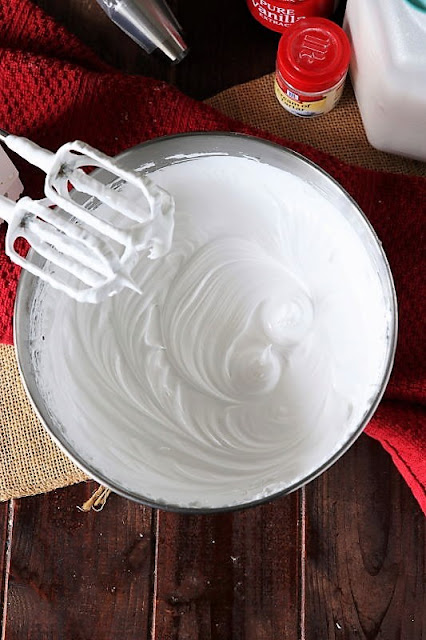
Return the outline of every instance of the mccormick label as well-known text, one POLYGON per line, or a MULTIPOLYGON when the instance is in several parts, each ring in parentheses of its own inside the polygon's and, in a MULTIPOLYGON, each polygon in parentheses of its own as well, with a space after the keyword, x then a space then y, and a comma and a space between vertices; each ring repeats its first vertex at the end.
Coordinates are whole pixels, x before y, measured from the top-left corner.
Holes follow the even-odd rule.
POLYGON ((339 85, 319 96, 299 95, 289 88, 281 87, 277 79, 275 79, 275 95, 282 106, 288 111, 296 115, 301 116, 306 118, 318 116, 330 112, 340 99, 344 86, 344 82, 345 78, 343 78, 339 85))

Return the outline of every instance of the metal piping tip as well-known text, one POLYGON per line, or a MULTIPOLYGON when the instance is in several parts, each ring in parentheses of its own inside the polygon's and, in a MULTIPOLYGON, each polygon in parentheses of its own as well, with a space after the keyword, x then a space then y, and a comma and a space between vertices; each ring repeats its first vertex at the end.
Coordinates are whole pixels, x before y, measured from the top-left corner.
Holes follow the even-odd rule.
POLYGON ((157 47, 172 61, 175 65, 185 58, 189 50, 187 46, 179 34, 173 34, 166 40, 157 47))
POLYGON ((173 62, 177 63, 183 59, 188 52, 188 48, 183 39, 180 32, 180 26, 167 4, 164 0, 123 0, 119 2, 115 0, 97 0, 98 4, 102 7, 113 22, 118 26, 140 46, 149 53, 158 48, 173 62))

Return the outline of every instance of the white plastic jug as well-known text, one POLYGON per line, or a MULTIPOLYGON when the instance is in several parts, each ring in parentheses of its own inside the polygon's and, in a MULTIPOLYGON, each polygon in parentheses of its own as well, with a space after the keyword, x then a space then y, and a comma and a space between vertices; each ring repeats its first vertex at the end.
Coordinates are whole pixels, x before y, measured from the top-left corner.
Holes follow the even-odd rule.
POLYGON ((378 149, 426 161, 426 0, 348 0, 347 5, 344 26, 352 45, 352 55, 350 71, 359 108, 369 142, 378 149))

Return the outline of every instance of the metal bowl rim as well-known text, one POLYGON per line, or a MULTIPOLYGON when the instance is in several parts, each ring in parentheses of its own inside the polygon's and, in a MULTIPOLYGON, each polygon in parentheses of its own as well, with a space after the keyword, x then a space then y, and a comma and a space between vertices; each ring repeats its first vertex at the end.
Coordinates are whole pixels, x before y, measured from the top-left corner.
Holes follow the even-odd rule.
MULTIPOLYGON (((140 149, 163 142, 190 137, 239 138, 244 142, 249 142, 272 148, 286 154, 290 154, 317 171, 325 178, 333 183, 343 194, 363 220, 369 230, 385 270, 391 296, 390 302, 391 316, 389 324, 389 347, 382 381, 368 410, 357 428, 337 451, 318 468, 284 489, 245 503, 220 507, 187 507, 166 503, 156 502, 122 487, 109 479, 86 462, 79 453, 75 452, 67 441, 61 438, 49 424, 49 416, 44 413, 32 396, 28 382, 31 378, 31 371, 25 366, 25 346, 19 328, 26 311, 24 301, 25 292, 32 288, 31 283, 34 277, 26 271, 22 272, 18 282, 14 311, 13 326, 15 349, 21 380, 30 402, 42 425, 57 445, 74 464, 94 480, 121 496, 148 507, 161 509, 172 512, 191 514, 207 514, 239 511, 269 502, 298 490, 322 474, 341 458, 359 437, 374 414, 384 394, 391 374, 395 356, 398 331, 397 297, 391 270, 380 241, 370 222, 354 199, 332 176, 311 160, 299 153, 277 143, 250 135, 231 132, 215 131, 211 132, 195 132, 176 134, 154 138, 132 147, 117 155, 120 160, 140 149)), ((213 152, 207 152, 207 155, 220 155, 213 152)))

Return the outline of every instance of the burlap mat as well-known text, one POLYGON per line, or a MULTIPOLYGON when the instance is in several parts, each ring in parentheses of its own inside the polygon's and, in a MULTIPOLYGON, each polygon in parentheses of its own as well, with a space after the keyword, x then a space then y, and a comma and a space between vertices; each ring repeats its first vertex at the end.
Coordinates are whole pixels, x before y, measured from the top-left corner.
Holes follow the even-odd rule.
MULTIPOLYGON (((327 116, 311 120, 300 119, 289 114, 278 104, 273 93, 273 74, 257 80, 231 88, 206 101, 229 116, 288 139, 309 144, 334 155, 344 161, 372 169, 426 176, 426 164, 379 152, 370 147, 366 138, 351 87, 348 82, 341 103, 327 116)), ((13 347, 0 344, 0 500, 38 494, 88 479, 56 446, 44 430, 34 413, 21 385, 13 347)))
POLYGON ((27 398, 21 383, 13 347, 8 345, 0 345, 0 500, 42 493, 86 479, 85 475, 65 456, 61 453, 40 424, 27 398))

